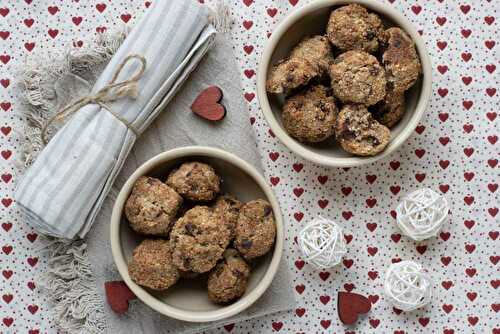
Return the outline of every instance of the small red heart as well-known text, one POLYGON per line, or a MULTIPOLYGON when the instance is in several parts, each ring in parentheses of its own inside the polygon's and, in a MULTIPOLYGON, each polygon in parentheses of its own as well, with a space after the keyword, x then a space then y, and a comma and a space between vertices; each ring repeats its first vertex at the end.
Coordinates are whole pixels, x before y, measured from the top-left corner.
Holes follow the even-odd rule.
POLYGON ((297 316, 301 317, 305 314, 306 310, 303 308, 297 308, 295 312, 296 312, 297 316))
POLYGON ((354 324, 357 320, 359 314, 363 314, 368 313, 371 309, 371 303, 369 299, 359 294, 348 292, 338 292, 338 314, 341 321, 345 324, 349 325, 354 324))
POLYGON ((271 184, 275 186, 279 183, 280 179, 279 177, 270 177, 270 180, 271 184))
POLYGON ((224 106, 219 103, 223 96, 222 90, 218 87, 214 86, 210 86, 201 92, 197 97, 191 106, 191 110, 196 114, 201 117, 211 121, 218 121, 224 118, 226 113, 224 106))
POLYGON ((119 314, 123 314, 128 310, 129 304, 129 300, 136 298, 135 294, 133 293, 123 281, 109 281, 105 283, 105 288, 106 298, 108 303, 113 311, 119 314))
POLYGON ((325 281, 330 277, 330 273, 326 271, 323 271, 319 273, 319 277, 324 281, 325 281))
POLYGON ((324 184, 328 181, 328 176, 324 175, 321 175, 317 177, 319 183, 323 185, 324 184))
POLYGON ((450 289, 453 285, 453 282, 449 281, 443 281, 442 284, 443 288, 447 289, 446 290, 450 289))

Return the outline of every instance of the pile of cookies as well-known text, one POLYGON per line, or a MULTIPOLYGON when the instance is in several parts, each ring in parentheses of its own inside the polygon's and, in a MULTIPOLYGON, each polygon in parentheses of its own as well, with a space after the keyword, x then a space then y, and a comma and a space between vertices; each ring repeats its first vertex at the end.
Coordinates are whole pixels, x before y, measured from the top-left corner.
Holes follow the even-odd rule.
POLYGON ((217 303, 228 303, 242 296, 246 289, 251 269, 248 262, 265 254, 271 250, 274 244, 276 233, 275 219, 271 205, 264 200, 258 199, 244 204, 231 195, 220 195, 222 180, 210 165, 199 162, 186 162, 170 173, 165 183, 154 177, 142 176, 137 180, 125 205, 125 214, 130 226, 135 232, 147 236, 134 250, 128 268, 131 279, 139 285, 155 290, 166 290, 183 278, 192 278, 200 276, 207 279, 208 295, 209 299, 217 303))
POLYGON ((306 143, 319 143, 334 136, 345 151, 361 156, 373 156, 384 150, 390 140, 390 130, 402 117, 405 111, 405 92, 414 85, 421 73, 421 64, 412 39, 401 29, 397 27, 386 28, 378 15, 357 4, 352 4, 332 10, 326 29, 326 35, 307 37, 294 47, 288 57, 279 61, 270 71, 266 84, 267 92, 277 94, 286 94, 286 100, 282 112, 283 124, 288 133, 299 141, 306 143))

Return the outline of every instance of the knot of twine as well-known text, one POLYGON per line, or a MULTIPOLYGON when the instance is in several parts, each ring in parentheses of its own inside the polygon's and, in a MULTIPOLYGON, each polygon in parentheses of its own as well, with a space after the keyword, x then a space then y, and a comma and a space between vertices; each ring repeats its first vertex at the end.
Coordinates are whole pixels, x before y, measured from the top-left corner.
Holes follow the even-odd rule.
POLYGON ((397 308, 403 311, 412 311, 429 303, 432 297, 432 282, 430 276, 419 264, 412 261, 403 261, 401 262, 392 264, 387 271, 384 284, 385 293, 393 305, 397 308))
POLYGON ((82 97, 73 102, 62 109, 49 119, 42 129, 42 139, 45 145, 48 143, 47 133, 50 126, 53 122, 60 121, 75 113, 86 105, 92 103, 97 104, 112 115, 121 122, 137 136, 139 133, 129 122, 111 109, 106 103, 112 102, 124 97, 130 97, 134 99, 138 97, 138 82, 144 73, 146 68, 146 59, 142 56, 133 54, 127 56, 118 67, 109 83, 94 94, 82 97), (129 79, 118 82, 115 82, 126 64, 133 59, 140 60, 140 67, 129 79))
POLYGON ((326 269, 331 268, 340 263, 343 257, 346 253, 346 246, 343 233, 340 227, 334 222, 323 217, 319 217, 308 223, 306 227, 301 230, 299 234, 299 246, 304 258, 304 260, 319 269, 326 269))
POLYGON ((397 223, 403 232, 415 241, 420 241, 437 235, 444 221, 448 214, 449 208, 447 199, 428 188, 424 188, 415 191, 407 195, 399 205, 396 210, 397 216, 397 223))

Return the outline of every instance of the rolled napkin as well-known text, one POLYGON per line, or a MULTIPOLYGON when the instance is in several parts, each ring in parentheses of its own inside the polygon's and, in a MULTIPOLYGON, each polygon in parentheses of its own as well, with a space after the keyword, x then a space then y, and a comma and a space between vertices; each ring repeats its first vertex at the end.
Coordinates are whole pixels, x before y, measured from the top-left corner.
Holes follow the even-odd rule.
POLYGON ((92 89, 91 96, 84 102, 88 103, 75 112, 71 118, 54 136, 20 182, 15 194, 16 201, 28 224, 44 234, 72 239, 76 236, 84 237, 89 230, 101 206, 136 139, 151 123, 162 109, 157 107, 170 100, 212 44, 216 31, 209 23, 208 9, 195 1, 171 0, 154 2, 140 22, 134 28, 108 64, 92 89), (102 94, 111 83, 119 85, 108 94, 102 94), (145 67, 136 59, 145 60, 145 67), (137 87, 136 96, 126 97, 133 93, 137 87), (119 84, 131 80, 131 85, 119 84))

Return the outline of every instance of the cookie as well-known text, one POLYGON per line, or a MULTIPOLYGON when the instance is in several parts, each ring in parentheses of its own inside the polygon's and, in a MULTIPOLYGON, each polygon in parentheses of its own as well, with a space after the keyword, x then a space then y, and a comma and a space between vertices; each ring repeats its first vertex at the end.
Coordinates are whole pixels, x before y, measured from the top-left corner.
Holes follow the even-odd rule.
POLYGON ((231 195, 224 195, 217 198, 213 207, 214 212, 221 218, 228 228, 230 232, 230 239, 234 239, 236 226, 239 215, 240 210, 243 204, 243 203, 231 195))
POLYGON ((282 115, 284 127, 291 136, 302 142, 311 143, 321 142, 330 137, 334 134, 334 130, 337 111, 334 99, 329 89, 321 85, 316 85, 287 99, 284 105, 282 115))
POLYGON ((132 280, 139 285, 156 290, 163 290, 167 289, 178 281, 180 275, 179 271, 172 261, 172 255, 170 245, 167 240, 157 239, 144 239, 133 251, 133 255, 128 267, 129 274, 132 280))
POLYGON ((336 137, 342 148, 347 151, 355 155, 364 156, 372 156, 377 154, 384 150, 390 140, 390 130, 385 126, 377 122, 368 111, 366 107, 362 105, 344 105, 341 109, 336 121, 336 137))
POLYGON ((373 106, 370 107, 369 110, 374 118, 380 123, 390 128, 397 124, 403 116, 405 112, 405 97, 404 93, 399 93, 388 91, 384 99, 373 106))
POLYGON ((276 226, 272 207, 267 201, 259 199, 248 202, 241 208, 236 229, 236 237, 234 243, 235 247, 242 255, 246 259, 252 259, 263 255, 270 251, 274 244, 276 233, 276 226))
POLYGON ((414 85, 422 71, 420 61, 413 41, 402 29, 394 27, 386 30, 382 35, 381 39, 383 46, 382 62, 385 68, 387 84, 387 89, 397 93, 401 93, 409 89, 414 85))
POLYGON ((343 51, 354 50, 358 50, 372 53, 377 51, 379 45, 378 38, 383 30, 383 25, 381 20, 376 14, 370 13, 363 7, 357 4, 351 4, 334 10, 331 14, 327 26, 327 35, 331 43, 343 51))
POLYGON ((250 273, 250 268, 243 258, 238 253, 235 249, 230 248, 225 251, 223 255, 223 261, 219 262, 213 271, 209 274, 208 283, 208 295, 209 299, 216 303, 228 303, 242 296, 246 290, 250 273))
POLYGON ((344 103, 351 103, 362 104, 369 106, 374 104, 383 99, 386 93, 386 83, 385 72, 375 57, 365 52, 359 51, 348 51, 336 58, 334 62, 330 67, 330 74, 333 91, 335 96, 344 103))
POLYGON ((205 206, 196 206, 185 213, 183 217, 179 218, 173 227, 170 236, 170 240, 173 253, 173 262, 181 271, 192 271, 198 273, 206 272, 212 269, 220 258, 230 241, 230 232, 219 216, 214 213, 213 210, 205 206))
POLYGON ((166 183, 175 190, 182 196, 187 199, 193 201, 209 201, 215 198, 220 190, 220 177, 215 172, 213 168, 207 164, 199 162, 185 162, 177 169, 172 171, 168 177, 166 183))
POLYGON ((326 37, 321 35, 315 35, 317 36, 308 37, 304 38, 298 45, 293 48, 290 54, 290 58, 302 58, 307 59, 310 63, 318 68, 320 72, 324 72, 326 73, 331 62, 333 62, 333 57, 331 45, 326 37))
POLYGON ((288 58, 279 62, 275 65, 271 69, 266 82, 266 90, 271 93, 287 93, 292 90, 307 84, 311 79, 319 75, 319 68, 306 59, 304 58, 288 58))
POLYGON ((180 207, 183 201, 181 196, 173 189, 159 180, 151 177, 141 176, 136 182, 133 187, 131 194, 127 200, 124 207, 125 215, 131 228, 135 231, 142 234, 148 235, 167 236, 174 222, 174 218, 180 207))

